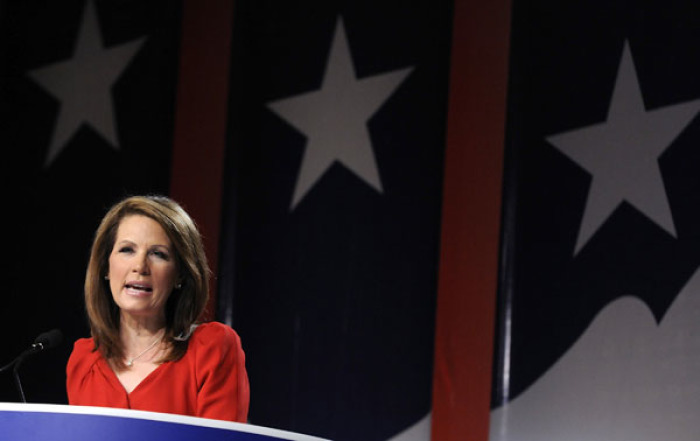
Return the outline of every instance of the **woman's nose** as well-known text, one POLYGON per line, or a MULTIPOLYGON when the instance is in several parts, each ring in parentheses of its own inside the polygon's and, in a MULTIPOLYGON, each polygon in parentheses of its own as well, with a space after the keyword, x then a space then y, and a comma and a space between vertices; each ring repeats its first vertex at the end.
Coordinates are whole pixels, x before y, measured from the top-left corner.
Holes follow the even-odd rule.
POLYGON ((140 274, 147 274, 149 269, 148 267, 147 254, 143 254, 138 256, 137 255, 136 261, 134 265, 134 272, 138 272, 140 274))

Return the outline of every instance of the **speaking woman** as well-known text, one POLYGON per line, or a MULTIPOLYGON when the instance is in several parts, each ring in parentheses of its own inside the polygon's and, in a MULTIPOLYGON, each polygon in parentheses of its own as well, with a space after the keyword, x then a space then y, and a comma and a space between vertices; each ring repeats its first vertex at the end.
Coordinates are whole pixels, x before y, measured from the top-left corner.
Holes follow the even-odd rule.
POLYGON ((249 386, 240 338, 232 328, 216 322, 198 323, 207 303, 209 270, 200 235, 191 217, 173 200, 160 196, 139 196, 128 198, 114 205, 104 217, 95 235, 85 280, 85 300, 92 337, 77 340, 67 366, 67 391, 70 404, 136 409, 242 422, 246 422, 249 403, 249 386))

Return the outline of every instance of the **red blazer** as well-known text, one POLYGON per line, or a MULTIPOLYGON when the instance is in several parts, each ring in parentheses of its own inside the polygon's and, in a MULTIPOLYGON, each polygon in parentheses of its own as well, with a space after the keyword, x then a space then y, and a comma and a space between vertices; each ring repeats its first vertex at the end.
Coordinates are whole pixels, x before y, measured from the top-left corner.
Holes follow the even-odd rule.
POLYGON ((245 365, 245 357, 239 337, 233 329, 220 323, 212 322, 198 326, 190 338, 187 351, 183 358, 175 362, 163 363, 147 376, 131 393, 127 393, 110 367, 99 351, 93 351, 94 343, 92 337, 76 341, 67 366, 67 389, 69 404, 76 405, 124 408, 185 415, 246 423, 249 404, 249 386, 245 365))

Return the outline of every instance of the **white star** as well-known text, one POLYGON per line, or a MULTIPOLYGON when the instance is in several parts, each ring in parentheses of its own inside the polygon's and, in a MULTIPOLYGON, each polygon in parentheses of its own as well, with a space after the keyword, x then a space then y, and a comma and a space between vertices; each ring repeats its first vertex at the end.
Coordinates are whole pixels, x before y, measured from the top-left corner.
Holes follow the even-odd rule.
POLYGON ((336 161, 345 166, 381 194, 382 186, 367 126, 368 121, 402 82, 413 68, 408 68, 361 79, 356 78, 342 20, 339 18, 322 85, 320 90, 268 103, 269 107, 308 138, 291 205, 292 210, 330 167, 336 161))
POLYGON ((700 109, 700 99, 648 111, 645 108, 628 43, 625 44, 606 122, 551 136, 547 140, 593 176, 574 253, 579 251, 622 202, 626 201, 672 235, 677 237, 658 162, 660 156, 691 121, 700 109))
POLYGON ((67 144, 69 140, 84 122, 88 124, 106 139, 114 149, 119 150, 119 144, 115 124, 111 94, 111 88, 146 39, 144 38, 107 49, 103 48, 96 14, 92 0, 88 1, 83 16, 82 24, 77 40, 72 60, 59 62, 29 72, 30 76, 61 102, 59 114, 48 151, 44 166, 48 167, 67 144))

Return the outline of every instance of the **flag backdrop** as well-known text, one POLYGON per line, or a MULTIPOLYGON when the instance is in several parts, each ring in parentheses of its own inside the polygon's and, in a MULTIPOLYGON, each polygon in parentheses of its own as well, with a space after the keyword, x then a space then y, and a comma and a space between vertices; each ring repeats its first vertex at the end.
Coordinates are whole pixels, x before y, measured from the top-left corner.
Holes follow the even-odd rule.
POLYGON ((220 307, 222 316, 240 332, 246 349, 252 393, 250 422, 341 440, 386 440, 408 430, 429 439, 434 330, 450 28, 449 3, 429 0, 408 3, 367 1, 286 3, 251 1, 237 1, 233 43, 231 94, 231 136, 226 167, 220 307))
MULTIPOLYGON (((87 335, 82 298, 83 275, 92 235, 104 211, 117 199, 133 193, 170 193, 187 207, 201 226, 212 265, 222 282, 219 318, 241 326, 249 353, 251 381, 260 398, 253 398, 252 421, 348 439, 430 439, 431 378, 449 55, 452 49, 452 83, 455 90, 448 105, 475 118, 453 116, 451 156, 479 175, 481 162, 489 163, 485 177, 461 176, 456 167, 447 178, 454 206, 465 203, 460 188, 479 189, 488 208, 497 206, 497 191, 501 98, 489 100, 487 96, 503 82, 505 45, 507 29, 500 4, 495 10, 461 1, 456 9, 458 44, 450 48, 451 3, 406 5, 395 2, 303 5, 300 9, 270 2, 199 2, 67 1, 54 5, 43 1, 0 1, 1 115, 11 256, 1 318, 3 363, 22 351, 38 333, 58 326, 68 342, 27 362, 21 372, 29 402, 65 403, 64 368, 73 340, 87 335), (270 305, 271 313, 282 312, 279 324, 251 327, 252 319, 262 317, 254 298, 266 285, 262 266, 248 274, 244 268, 262 258, 282 264, 267 276, 283 285, 298 267, 318 277, 308 294, 300 290, 280 301, 309 309, 293 309, 295 346, 275 328, 287 325, 284 306, 270 305), (348 89, 350 106, 338 106, 352 125, 336 141, 343 148, 357 144, 358 155, 334 148, 329 158, 318 152, 333 132, 317 133, 298 109, 332 110, 336 94, 348 89), (301 251, 314 244, 326 257, 272 248, 268 257, 254 249, 252 239, 266 232, 254 221, 267 218, 269 209, 278 210, 287 233, 287 245, 296 240, 301 251), (459 133, 493 133, 478 162, 469 159, 459 133), (287 381, 272 380, 277 390, 267 385, 275 357, 286 360, 287 381), (264 182, 257 205, 249 187, 271 177, 288 185, 273 192, 275 182, 264 182), (259 345, 282 336, 278 354, 259 345), (303 262, 311 255, 328 275, 303 262), (314 153, 302 172, 306 147, 314 153), (476 91, 483 101, 474 102, 466 97, 476 91), (220 243, 226 265, 219 267, 220 243), (328 204, 328 210, 319 209, 319 197, 328 204), (295 267, 281 260, 287 253, 295 267), (241 308, 250 303, 250 318, 241 308), (463 122, 481 127, 471 131, 463 122)), ((460 354, 470 346, 451 346, 441 353, 451 366, 434 399, 444 410, 432 425, 450 427, 452 439, 461 439, 476 426, 461 426, 465 420, 485 428, 487 400, 476 400, 482 418, 465 418, 459 411, 473 396, 461 378, 483 385, 490 376, 483 367, 491 361, 482 339, 477 338, 477 376, 465 375, 460 354)), ((460 246, 476 241, 458 231, 471 207, 460 208, 443 207, 459 237, 441 239, 457 254, 441 258, 459 273, 460 246)), ((450 289, 453 297, 442 295, 443 327, 458 336, 463 296, 461 289, 450 289)), ((465 311, 477 317, 490 312, 495 289, 488 284, 465 311)), ((495 253, 494 236, 478 233, 479 246, 468 250, 477 264, 478 250, 495 253)), ((9 375, 0 380, 0 401, 18 400, 9 375)), ((490 232, 497 224, 497 209, 477 216, 490 232)), ((480 335, 490 338, 488 319, 478 325, 480 335)), ((485 271, 495 277, 495 264, 490 260, 485 271)))
POLYGON ((700 364, 698 267, 700 256, 698 154, 700 95, 698 52, 700 45, 700 9, 695 2, 675 1, 624 2, 618 1, 562 2, 546 1, 514 1, 507 123, 505 193, 498 344, 491 430, 491 440, 605 439, 610 440, 697 440, 700 384, 696 377, 700 364))
MULTIPOLYGON (((693 2, 512 2, 473 2, 400 2, 150 1, 4 1, 0 2, 0 115, 9 256, 0 319, 3 363, 22 351, 40 331, 61 327, 69 343, 26 362, 21 372, 29 401, 65 403, 64 368, 72 340, 87 335, 82 298, 82 280, 92 235, 106 207, 131 193, 167 193, 182 201, 201 225, 217 279, 216 315, 240 331, 248 355, 253 423, 340 439, 440 440, 695 439, 697 433, 699 304, 696 142, 698 136, 700 12, 693 2)), ((10 374, 0 375, 0 401, 17 400, 10 374)))

